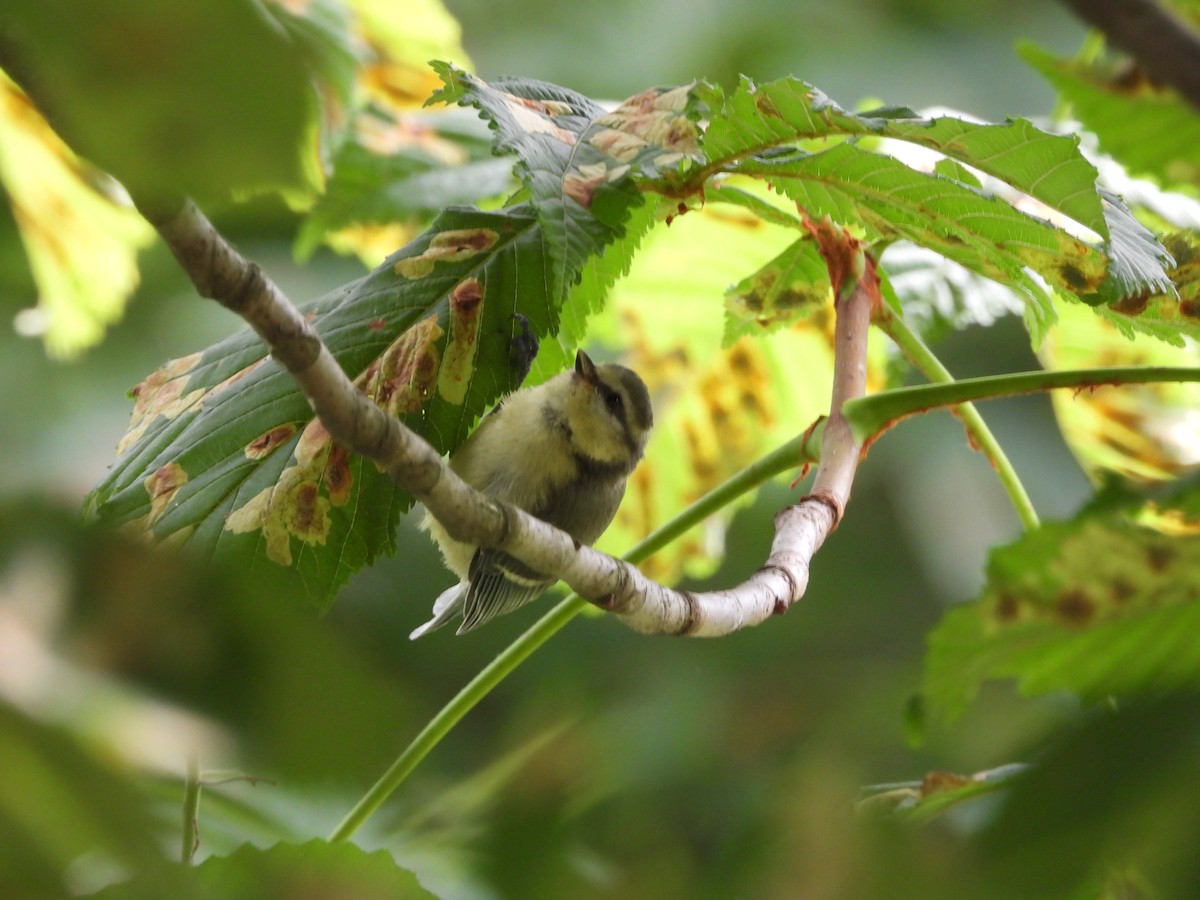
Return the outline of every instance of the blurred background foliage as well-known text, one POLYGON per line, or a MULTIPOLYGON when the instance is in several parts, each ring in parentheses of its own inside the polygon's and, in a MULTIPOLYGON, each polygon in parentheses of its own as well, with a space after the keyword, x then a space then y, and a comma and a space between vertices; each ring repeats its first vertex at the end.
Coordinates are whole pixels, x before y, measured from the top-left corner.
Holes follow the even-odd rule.
MULTIPOLYGON (((608 617, 579 618, 516 672, 451 734, 356 841, 367 850, 383 848, 441 897, 746 897, 765 898, 1135 896, 1150 882, 1165 896, 1196 896, 1196 872, 1176 836, 1198 833, 1187 751, 1198 741, 1196 702, 1170 699, 1104 716, 1063 694, 1023 700, 1008 684, 989 684, 962 718, 911 739, 926 637, 949 605, 978 594, 988 548, 1017 538, 1020 525, 985 460, 968 447, 959 422, 945 412, 910 421, 877 443, 860 471, 849 515, 816 559, 807 598, 784 618, 712 643, 638 637, 608 617), (1002 801, 990 795, 923 824, 853 812, 864 785, 898 783, 903 793, 931 771, 979 772, 1019 761, 1042 763, 1035 781, 1002 801), (1093 869, 1093 862, 1133 843, 1156 846, 1139 871, 1093 869)), ((196 747, 204 770, 236 769, 263 780, 212 785, 201 795, 199 858, 326 834, 418 729, 487 661, 531 621, 532 610, 460 639, 406 640, 449 578, 411 516, 402 523, 401 552, 356 576, 325 619, 303 615, 245 576, 192 565, 77 524, 80 500, 102 477, 129 419, 128 389, 164 362, 212 344, 240 326, 215 304, 199 301, 167 251, 157 243, 140 252, 141 283, 130 307, 99 344, 67 363, 48 359, 43 344, 0 327, 0 504, 0 766, 0 895, 18 897, 90 892, 134 870, 146 877, 144 897, 178 888, 152 861, 178 845, 185 753, 196 747), (141 803, 152 813, 144 820, 123 813, 141 803)), ((1079 46, 1084 32, 1059 6, 1030 0, 688 3, 679 0, 559 3, 448 2, 478 73, 539 77, 599 97, 622 98, 649 85, 798 74, 849 107, 865 98, 915 107, 950 106, 987 118, 1049 113, 1056 95, 1012 50, 1018 36, 1065 54, 1079 46)), ((298 302, 315 298, 363 273, 361 262, 310 244, 304 266, 292 259, 299 215, 277 197, 209 207, 216 224, 298 302)), ((983 410, 1044 518, 1068 517, 1092 494, 1091 484, 1061 439, 1048 398, 995 401, 983 410)), ((952 333, 938 351, 959 377, 1036 368, 1019 320, 952 333)), ((756 569, 769 540, 772 513, 795 494, 778 482, 737 513, 719 570, 693 587, 728 586, 756 569)), ((10 321, 37 299, 10 205, 0 203, 0 316, 10 321)))

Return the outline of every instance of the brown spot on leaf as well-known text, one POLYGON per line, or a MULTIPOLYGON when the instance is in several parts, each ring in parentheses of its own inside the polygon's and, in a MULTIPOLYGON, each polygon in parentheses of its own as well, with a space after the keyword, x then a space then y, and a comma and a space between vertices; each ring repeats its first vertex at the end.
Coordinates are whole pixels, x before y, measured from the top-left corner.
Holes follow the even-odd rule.
POLYGON ((324 544, 330 528, 331 522, 328 513, 330 503, 328 499, 321 496, 319 485, 314 481, 301 481, 294 485, 289 492, 286 502, 288 509, 285 519, 288 531, 309 545, 324 544))
POLYGON ((1123 578, 1117 578, 1110 586, 1110 595, 1115 606, 1125 606, 1137 593, 1135 587, 1123 578))
POLYGON ((294 450, 295 459, 301 464, 308 463, 327 452, 332 440, 328 431, 319 419, 314 418, 304 428, 294 450))
POLYGON ((1069 263, 1065 263, 1059 266, 1057 270, 1066 286, 1075 293, 1086 293, 1094 289, 1097 285, 1094 280, 1088 278, 1086 274, 1078 267, 1069 263))
POLYGON ((444 333, 435 315, 430 315, 405 331, 385 352, 379 361, 371 366, 356 381, 365 392, 392 415, 401 415, 418 411, 431 396, 440 366, 440 358, 435 343, 444 333))
POLYGON ((1179 301, 1179 309, 1182 315, 1189 318, 1200 318, 1200 299, 1191 298, 1179 301))
POLYGON ((383 330, 386 326, 386 319, 381 317, 371 320, 368 324, 368 329, 375 331, 383 330))
POLYGON ((779 118, 783 118, 781 113, 769 96, 761 93, 756 93, 754 103, 756 110, 765 117, 779 118))
POLYGON ((1017 596, 1006 591, 999 594, 996 598, 994 606, 994 616, 997 622, 1003 624, 1009 624, 1013 622, 1019 617, 1021 610, 1021 601, 1017 596))
POLYGON ((966 787, 974 783, 971 777, 943 771, 929 772, 922 781, 919 792, 922 798, 927 798, 933 795, 966 787))
POLYGON ((427 276, 438 262, 457 261, 467 259, 494 246, 499 239, 499 234, 492 229, 479 228, 475 229, 454 229, 436 234, 425 251, 420 255, 399 260, 394 266, 396 273, 410 279, 417 279, 427 276))
POLYGON ((159 519, 182 486, 188 481, 188 475, 178 463, 170 463, 162 466, 144 480, 143 484, 150 498, 151 510, 146 523, 147 528, 159 519))
POLYGON ((1070 589, 1059 595, 1055 602, 1054 607, 1061 620, 1070 625, 1079 626, 1088 624, 1096 613, 1096 606, 1087 593, 1080 589, 1070 589))
POLYGON ((324 484, 328 492, 330 503, 336 507, 344 506, 349 501, 353 480, 349 462, 351 457, 350 451, 340 444, 334 443, 331 447, 324 471, 324 484))
MULTIPOLYGON (((603 165, 599 165, 599 172, 594 171, 589 175, 579 174, 569 174, 563 178, 563 191, 584 208, 590 208, 596 189, 606 182, 606 171, 603 165)), ((583 167, 593 171, 596 167, 596 166, 583 167)))
POLYGON ((478 335, 482 317, 484 290, 478 279, 473 277, 465 279, 456 286, 450 297, 450 338, 444 354, 437 382, 439 395, 449 402, 458 405, 463 402, 473 373, 478 341, 478 335))
POLYGON ((284 424, 271 429, 252 441, 245 449, 245 455, 250 459, 261 459, 267 456, 283 443, 292 437, 297 430, 295 424, 284 424))
POLYGON ((1145 291, 1123 298, 1116 303, 1112 304, 1111 309, 1124 315, 1135 316, 1141 315, 1147 309, 1151 295, 1150 291, 1145 291))
POLYGON ((1151 570, 1157 573, 1161 573, 1165 571, 1174 560, 1175 556, 1174 550, 1165 544, 1151 544, 1146 549, 1147 562, 1151 570))

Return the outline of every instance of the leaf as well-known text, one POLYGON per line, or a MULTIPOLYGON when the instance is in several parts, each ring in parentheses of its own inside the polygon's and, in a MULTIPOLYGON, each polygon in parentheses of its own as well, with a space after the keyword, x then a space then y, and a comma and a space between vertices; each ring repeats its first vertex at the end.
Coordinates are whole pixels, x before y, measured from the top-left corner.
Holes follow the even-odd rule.
POLYGON ((153 239, 153 229, 134 211, 116 184, 80 159, 57 137, 21 90, 0 72, 0 180, 12 209, 38 291, 38 307, 21 313, 17 325, 24 333, 42 335, 50 355, 67 359, 100 341, 107 326, 121 317, 127 299, 138 284, 137 253, 153 239))
POLYGON ((50 117, 52 126, 73 149, 120 180, 135 196, 152 199, 188 194, 199 201, 228 199, 234 191, 276 189, 292 193, 310 191, 320 178, 307 144, 317 127, 313 58, 255 3, 231 2, 215 6, 206 0, 182 0, 168 4, 149 2, 79 4, 68 0, 13 0, 6 4, 6 33, 21 61, 19 71, 10 72, 50 117))
POLYGON ((540 384, 572 364, 575 350, 583 344, 590 319, 602 310, 614 285, 629 272, 634 256, 646 235, 659 220, 659 212, 655 204, 647 202, 633 209, 622 237, 607 246, 599 256, 591 257, 584 268, 579 281, 571 290, 560 311, 560 326, 557 334, 541 342, 539 350, 525 384, 540 384))
POLYGON ((1013 763, 968 775, 940 771, 931 772, 919 781, 865 786, 862 790, 863 795, 856 805, 856 810, 861 813, 876 814, 882 812, 899 815, 923 822, 965 802, 1005 790, 1013 780, 1028 770, 1025 764, 1013 763))
MULTIPOLYGON (((392 552, 397 516, 412 503, 375 466, 333 444, 288 374, 268 358, 256 335, 245 331, 201 352, 168 364, 136 387, 134 415, 110 474, 88 499, 89 513, 104 522, 173 543, 187 544, 201 556, 279 574, 295 593, 324 608, 348 577, 383 551, 392 552)), ((493 213, 448 209, 420 239, 392 256, 374 272, 307 307, 306 312, 340 364, 363 391, 445 453, 455 448, 486 407, 515 384, 508 343, 519 327, 512 314, 523 313, 537 334, 545 335, 557 325, 557 310, 548 302, 546 258, 539 226, 527 206, 493 213)))
POLYGON ((76 892, 82 879, 101 877, 115 869, 141 871, 148 896, 178 896, 176 882, 165 870, 158 846, 158 829, 147 804, 138 793, 128 775, 101 761, 61 731, 35 721, 0 702, 0 760, 6 774, 0 787, 0 893, 7 897, 64 897, 76 892), (71 885, 65 876, 69 866, 74 868, 75 880, 71 885))
POLYGON ((716 110, 702 140, 709 162, 738 160, 749 154, 795 142, 842 136, 888 138, 928 148, 997 178, 1071 218, 1103 237, 1108 236, 1102 206, 1093 188, 1097 172, 1078 152, 1077 139, 1045 133, 1021 118, 1001 124, 978 123, 950 116, 923 118, 906 109, 877 110, 858 115, 847 112, 812 85, 791 77, 758 86, 744 76, 728 99, 712 94, 705 98, 716 110))
POLYGON ((352 248, 376 261, 396 246, 408 243, 443 207, 472 204, 509 194, 515 186, 512 158, 494 158, 487 130, 472 112, 455 110, 394 113, 382 109, 363 112, 354 130, 337 152, 326 191, 315 203, 302 224, 296 240, 296 254, 305 259, 324 241, 339 249, 352 248))
POLYGON ((1137 696, 1200 685, 1200 538, 1192 534, 1174 537, 1129 521, 1119 508, 1088 509, 1074 520, 1049 524, 992 553, 987 567, 987 588, 979 599, 950 610, 930 636, 923 691, 932 712, 949 721, 962 712, 985 680, 1015 677, 1024 696, 1067 690, 1093 702, 1110 695, 1137 696))
POLYGON ((769 333, 816 312, 825 310, 833 298, 828 269, 816 242, 806 237, 798 239, 775 258, 726 292, 726 327, 723 345, 727 347, 743 336, 769 333))
POLYGON ((434 63, 447 86, 430 101, 474 105, 493 127, 495 150, 518 155, 518 173, 530 193, 530 200, 543 227, 551 259, 551 288, 553 298, 563 296, 588 258, 619 237, 630 209, 641 201, 630 176, 635 171, 651 178, 696 156, 698 128, 691 118, 690 88, 652 89, 632 97, 610 113, 588 98, 562 87, 530 79, 502 79, 490 84, 446 63, 434 63))
POLYGON ((857 115, 845 111, 813 86, 791 78, 758 86, 744 78, 728 98, 708 85, 696 89, 715 111, 702 141, 710 166, 766 179, 815 217, 830 215, 838 224, 863 226, 871 239, 889 241, 901 238, 931 249, 972 270, 1016 289, 1028 303, 1027 318, 1036 345, 1053 317, 1053 304, 1041 281, 1094 302, 1114 302, 1150 291, 1171 290, 1163 269, 1171 258, 1117 197, 1096 189, 1097 170, 1079 153, 1077 138, 1046 134, 1023 119, 988 125, 954 117, 920 118, 905 108, 857 115), (1043 217, 1030 216, 1019 209, 1031 199, 1040 206, 1043 217), (1061 219, 1072 220, 1096 237, 1083 239, 1061 219), (943 157, 922 160, 914 158, 913 149, 923 148, 943 157), (976 170, 996 180, 996 186, 980 182, 976 170))
MULTIPOLYGON (((1200 422, 1195 411, 1200 404, 1200 385, 1164 382, 1153 384, 1100 387, 1079 393, 1054 392, 1051 399, 1064 439, 1085 470, 1095 479, 1105 478, 1105 472, 1140 481, 1159 481, 1174 478, 1200 464, 1200 422)), ((1060 321, 1054 326, 1040 352, 1046 368, 1067 369, 1126 365, 1195 367, 1199 361, 1195 343, 1183 343, 1181 333, 1195 333, 1195 324, 1184 327, 1179 308, 1192 301, 1161 297, 1150 300, 1140 316, 1125 315, 1116 310, 1131 307, 1101 308, 1099 318, 1078 303, 1062 304, 1060 321), (1178 339, 1180 346, 1171 346, 1134 331, 1178 339)), ((1193 294, 1198 288, 1189 286, 1186 293, 1193 294)))
MULTIPOLYGON (((388 852, 382 850, 368 852, 352 844, 312 840, 302 844, 278 843, 266 848, 245 845, 228 856, 208 858, 196 867, 178 867, 177 872, 182 883, 192 896, 222 898, 226 900, 257 900, 261 898, 348 897, 364 900, 421 900, 435 897, 423 888, 412 873, 398 866, 388 852)), ((146 881, 136 878, 95 894, 96 900, 119 900, 153 896, 146 881)))
POLYGON ((1175 93, 1144 83, 1126 84, 1101 62, 1093 63, 1060 59, 1029 42, 1018 44, 1018 54, 1049 81, 1071 107, 1072 114, 1098 137, 1102 148, 1134 173, 1154 175, 1165 184, 1200 184, 1200 119, 1193 108, 1175 93))

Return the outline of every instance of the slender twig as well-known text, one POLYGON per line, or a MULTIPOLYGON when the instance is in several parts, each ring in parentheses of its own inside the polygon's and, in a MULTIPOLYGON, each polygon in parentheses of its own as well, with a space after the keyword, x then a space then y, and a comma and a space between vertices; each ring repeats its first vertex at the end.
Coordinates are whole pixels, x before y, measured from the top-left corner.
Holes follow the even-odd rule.
POLYGON ((777 516, 777 531, 770 558, 759 572, 737 588, 703 594, 672 590, 645 578, 631 565, 576 543, 570 536, 516 508, 478 493, 454 474, 427 442, 361 395, 335 361, 311 325, 256 266, 243 259, 189 200, 170 215, 144 210, 202 295, 213 298, 244 318, 264 340, 274 358, 290 372, 335 442, 373 461, 444 524, 451 537, 464 542, 499 548, 539 571, 559 576, 581 595, 621 616, 630 627, 642 632, 714 637, 760 622, 797 601, 807 587, 809 561, 839 519, 848 495, 860 448, 839 413, 842 401, 861 394, 865 385, 866 334, 870 300, 864 287, 856 290, 839 305, 832 413, 824 434, 822 461, 811 496, 777 516))
POLYGON ((194 752, 187 756, 182 817, 181 860, 185 865, 191 864, 199 844, 199 809, 202 785, 200 777, 198 759, 194 752))
MULTIPOLYGON (((964 425, 973 446, 980 450, 992 465, 1026 531, 1039 527, 1039 519, 1031 500, 1009 459, 974 405, 968 403, 955 407, 954 411, 964 425)), ((948 383, 956 380, 932 351, 896 312, 876 319, 876 324, 892 339, 914 366, 933 382, 948 383)))
POLYGON ((1200 111, 1200 35, 1183 20, 1154 0, 1060 0, 1063 4, 1091 26, 1103 32, 1109 41, 1132 55, 1153 78, 1174 88, 1196 109, 1200 111))
MULTIPOLYGON (((347 814, 330 836, 330 841, 349 840, 399 787, 417 766, 457 724, 460 720, 523 662, 589 605, 576 594, 572 594, 556 605, 506 648, 438 711, 378 780, 347 814)), ((642 562, 708 517, 775 476, 795 469, 798 462, 816 462, 824 428, 822 423, 766 455, 699 499, 636 545, 622 558, 633 564, 642 562)))

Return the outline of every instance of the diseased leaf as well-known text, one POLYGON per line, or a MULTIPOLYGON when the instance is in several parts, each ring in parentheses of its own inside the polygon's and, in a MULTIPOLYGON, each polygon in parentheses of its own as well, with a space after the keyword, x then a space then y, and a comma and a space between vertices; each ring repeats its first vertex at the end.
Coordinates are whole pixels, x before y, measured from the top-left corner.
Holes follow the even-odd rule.
MULTIPOLYGON (((373 466, 332 442, 288 374, 268 357, 258 336, 245 331, 203 352, 172 362, 134 389, 135 411, 112 472, 88 499, 91 514, 113 525, 193 547, 199 554, 272 570, 319 607, 327 606, 338 586, 380 552, 392 552, 396 519, 412 502, 373 466)), ((539 227, 528 206, 492 213, 458 209, 446 211, 428 232, 367 276, 304 308, 345 371, 366 394, 444 452, 452 451, 485 408, 517 382, 509 362, 509 341, 520 329, 512 314, 521 312, 540 336, 557 327, 557 310, 547 299, 546 257, 539 227)))
POLYGON ((1103 237, 1108 236, 1100 200, 1093 189, 1097 172, 1078 152, 1077 139, 1045 133, 1021 118, 1001 124, 978 123, 950 116, 924 118, 904 108, 877 110, 859 115, 847 112, 818 89, 793 77, 758 85, 744 77, 727 100, 706 86, 708 102, 715 111, 702 143, 710 161, 739 159, 764 150, 804 141, 850 136, 894 139, 928 148, 997 178, 1071 218, 1103 237))
POLYGON ((832 301, 833 295, 826 263, 815 241, 802 236, 775 258, 726 292, 726 327, 723 345, 729 347, 741 336, 755 336, 771 332, 816 312, 824 311, 832 301))
POLYGON ((652 177, 697 155, 698 128, 691 118, 689 88, 652 89, 636 95, 610 113, 588 98, 559 86, 528 79, 502 79, 490 84, 444 63, 436 64, 447 86, 430 100, 476 106, 493 127, 496 151, 518 155, 518 173, 530 192, 531 202, 543 227, 552 262, 551 288, 555 297, 563 296, 588 258, 619 237, 629 210, 641 201, 630 174, 652 177))
POLYGON ((1092 702, 1108 696, 1134 696, 1200 686, 1200 539, 1194 532, 1175 536, 1133 523, 1124 514, 1128 509, 1090 509, 1071 521, 1045 525, 1010 545, 993 551, 987 567, 987 588, 978 600, 951 609, 930 637, 923 691, 932 712, 949 721, 962 712, 985 680, 1016 677, 1019 690, 1028 696, 1066 689, 1092 702))
MULTIPOLYGON (((1200 464, 1200 387, 1194 383, 1164 383, 1094 388, 1085 392, 1052 392, 1051 399, 1064 439, 1085 470, 1098 481, 1112 474, 1139 481, 1161 481, 1175 478, 1200 464)), ((1194 342, 1172 346, 1133 331, 1150 331, 1155 321, 1121 314, 1114 308, 1102 308, 1100 318, 1078 303, 1065 303, 1060 310, 1061 316, 1040 351, 1047 368, 1070 369, 1123 365, 1196 366, 1200 361, 1194 342)), ((1155 302, 1164 317, 1181 304, 1175 298, 1159 297, 1155 302)), ((1177 337, 1182 330, 1177 310, 1173 318, 1166 321, 1177 337)))

